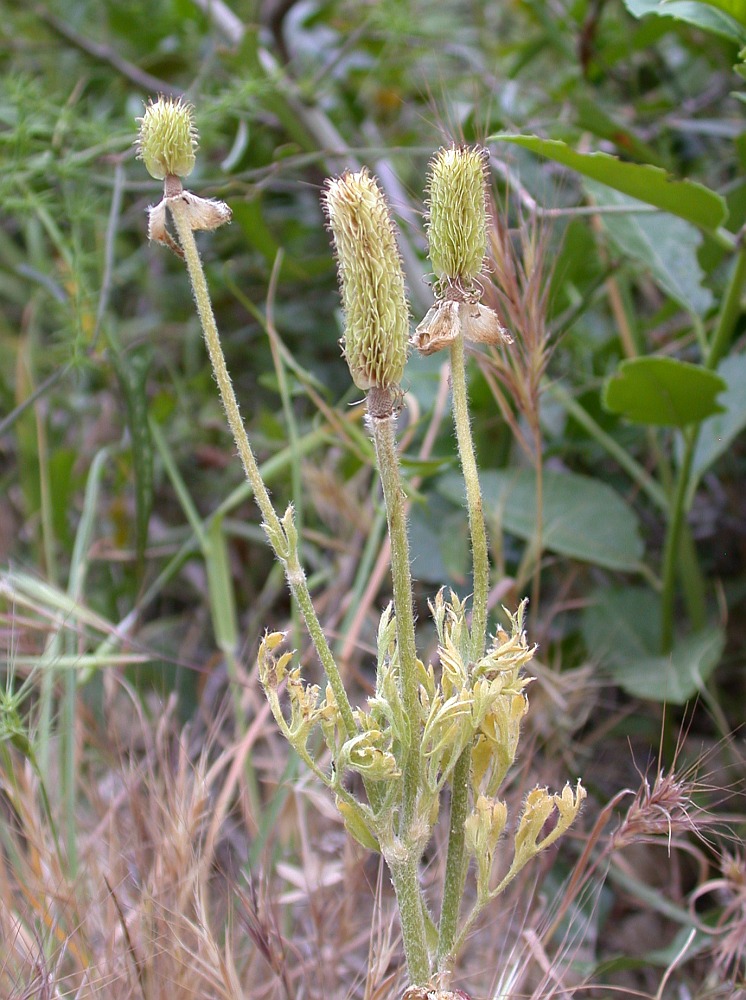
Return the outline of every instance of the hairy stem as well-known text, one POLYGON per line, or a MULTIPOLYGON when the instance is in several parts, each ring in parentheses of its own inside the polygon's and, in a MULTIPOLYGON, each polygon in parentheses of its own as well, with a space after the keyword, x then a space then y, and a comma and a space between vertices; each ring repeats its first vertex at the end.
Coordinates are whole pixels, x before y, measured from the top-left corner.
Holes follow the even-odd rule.
MULTIPOLYGON (((471 655, 474 663, 484 655, 486 642, 489 571, 488 551, 481 492, 469 418, 464 342, 460 335, 451 346, 451 372, 454 421, 461 464, 464 477, 473 560, 473 583, 474 587, 471 641, 471 655)), ((472 749, 470 744, 462 752, 455 766, 452 783, 448 848, 439 931, 438 966, 444 969, 454 952, 457 926, 467 867, 465 855, 465 821, 468 813, 469 775, 472 749)))
MULTIPOLYGON (((228 421, 247 479, 250 484, 270 538, 285 535, 285 530, 275 510, 261 475, 241 418, 237 401, 225 361, 202 264, 184 203, 177 197, 169 200, 169 205, 185 260, 208 352, 228 421)), ((275 551, 283 563, 291 591, 301 610, 305 623, 335 696, 347 734, 353 735, 356 731, 352 710, 337 667, 312 603, 304 573, 292 551, 288 558, 275 551)))
POLYGON ((416 798, 420 775, 419 716, 416 639, 406 515, 396 443, 396 417, 392 414, 384 417, 369 416, 383 490, 391 548, 391 564, 401 689, 406 715, 409 721, 409 744, 403 769, 404 786, 400 833, 406 841, 415 814, 416 798))

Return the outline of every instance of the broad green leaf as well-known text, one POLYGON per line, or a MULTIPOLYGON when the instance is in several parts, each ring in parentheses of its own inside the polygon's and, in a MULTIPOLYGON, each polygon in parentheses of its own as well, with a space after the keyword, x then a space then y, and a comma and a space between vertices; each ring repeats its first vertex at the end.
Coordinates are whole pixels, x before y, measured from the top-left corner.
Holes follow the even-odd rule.
POLYGON ((469 544, 466 525, 462 506, 456 510, 441 497, 436 494, 430 497, 427 504, 414 504, 411 511, 409 529, 411 553, 415 575, 420 581, 441 586, 446 584, 463 585, 470 573, 469 544))
POLYGON ((720 661, 725 644, 725 635, 721 628, 711 627, 690 635, 676 643, 670 654, 626 661, 610 667, 609 672, 616 682, 628 693, 637 697, 679 705, 684 703, 701 692, 707 679, 720 661))
POLYGON ((723 12, 736 21, 744 28, 746 33, 746 3, 742 0, 699 0, 699 2, 723 12))
POLYGON ((694 477, 699 478, 728 448, 732 442, 746 427, 746 355, 738 355, 724 359, 718 367, 718 374, 723 380, 726 387, 719 399, 723 411, 708 418, 702 424, 694 455, 692 471, 694 477))
POLYGON ((609 669, 616 664, 648 658, 658 652, 660 641, 660 599, 658 594, 646 587, 606 587, 598 591, 593 601, 583 611, 581 628, 589 658, 609 669))
POLYGON ((489 137, 493 141, 504 141, 514 143, 569 167, 579 173, 635 198, 685 219, 705 229, 713 230, 722 225, 728 215, 725 201, 717 194, 704 186, 687 180, 675 180, 662 169, 654 166, 629 163, 602 152, 585 154, 576 152, 564 142, 527 135, 511 135, 500 133, 489 137))
MULTIPOLYGON (((554 552, 611 569, 633 572, 639 569, 644 547, 635 513, 612 488, 594 478, 547 469, 544 473, 543 492, 542 549, 554 552)), ((489 518, 499 518, 507 532, 529 541, 535 538, 537 514, 536 476, 533 470, 522 469, 505 471, 487 470, 481 477, 484 507, 489 518)), ((463 482, 459 474, 452 472, 438 481, 438 490, 459 505, 463 505, 463 482)))
POLYGON ((658 596, 646 588, 605 588, 583 613, 582 630, 589 657, 596 662, 628 693, 638 697, 681 705, 699 692, 721 657, 725 642, 722 629, 711 627, 678 640, 670 654, 661 656, 658 651, 660 602, 658 596))
POLYGON ((682 427, 700 421, 724 409, 714 400, 716 396, 726 388, 726 383, 717 375, 699 366, 670 358, 648 357, 622 361, 616 373, 607 380, 604 388, 603 403, 608 410, 622 415, 634 422, 653 425, 682 427))
POLYGON ((718 34, 724 37, 742 44, 746 41, 746 28, 743 24, 744 8, 743 0, 700 0, 624 0, 626 7, 632 15, 638 18, 651 14, 685 22, 703 30, 718 34), (735 14, 736 9, 740 14, 735 14))
POLYGON ((601 213, 602 223, 609 236, 622 253, 645 266, 651 273, 657 284, 676 301, 691 312, 700 315, 704 314, 712 305, 712 294, 702 283, 703 275, 697 257, 697 249, 702 241, 702 235, 693 225, 676 216, 634 212, 644 203, 591 181, 586 181, 585 186, 597 203, 630 208, 630 214, 617 214, 601 213))

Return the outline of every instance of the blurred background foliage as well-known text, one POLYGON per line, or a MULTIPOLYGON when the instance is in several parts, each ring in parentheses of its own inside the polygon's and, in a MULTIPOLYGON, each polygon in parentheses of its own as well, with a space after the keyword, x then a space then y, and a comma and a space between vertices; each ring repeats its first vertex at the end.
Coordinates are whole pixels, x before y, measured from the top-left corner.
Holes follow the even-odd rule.
MULTIPOLYGON (((472 366, 473 417, 493 545, 495 613, 531 593, 530 629, 545 668, 535 722, 538 744, 560 749, 602 798, 633 774, 628 738, 646 768, 662 733, 666 767, 672 761, 685 702, 700 699, 682 742, 693 756, 738 728, 743 720, 746 520, 742 287, 732 288, 746 209, 746 134, 739 52, 746 44, 745 19, 725 3, 664 4, 651 0, 358 0, 253 2, 76 0, 31 4, 6 0, 0 25, 0 544, 10 679, 47 671, 39 700, 41 748, 79 712, 78 693, 102 724, 109 675, 117 670, 143 694, 178 692, 181 718, 190 720, 230 678, 255 704, 253 656, 262 630, 291 619, 283 581, 271 563, 226 430, 181 261, 147 242, 145 209, 161 196, 134 154, 135 120, 151 95, 184 93, 195 106, 201 149, 189 188, 230 203, 234 224, 200 239, 227 359, 247 424, 280 510, 293 499, 303 520, 305 560, 328 630, 364 689, 370 681, 370 643, 389 584, 378 566, 384 531, 370 449, 338 344, 341 326, 334 265, 318 202, 324 177, 364 163, 380 177, 402 230, 401 248, 416 322, 430 305, 423 221, 426 162, 438 145, 511 133, 558 140, 577 153, 602 152, 700 184, 721 198, 722 222, 693 221, 701 189, 679 189, 682 209, 655 213, 626 193, 518 144, 489 140, 495 201, 492 268, 486 290, 515 336, 522 363, 481 352, 472 366), (653 418, 627 419, 642 390, 622 362, 655 356, 688 363, 704 374, 702 387, 682 368, 652 389, 653 418), (683 538, 674 556, 673 635, 665 639, 665 547, 682 478, 683 538), (729 305, 719 385, 706 359, 729 305), (621 377, 632 378, 632 403, 614 398, 621 377), (660 418, 659 400, 670 395, 677 413, 660 418), (680 473, 689 446, 697 476, 680 473)), ((403 449, 411 485, 413 554, 424 649, 430 640, 426 601, 441 584, 469 592, 468 554, 440 357, 410 360, 403 449)), ((634 183, 643 203, 649 174, 634 183)), ((741 757, 721 748, 725 767, 741 757)))

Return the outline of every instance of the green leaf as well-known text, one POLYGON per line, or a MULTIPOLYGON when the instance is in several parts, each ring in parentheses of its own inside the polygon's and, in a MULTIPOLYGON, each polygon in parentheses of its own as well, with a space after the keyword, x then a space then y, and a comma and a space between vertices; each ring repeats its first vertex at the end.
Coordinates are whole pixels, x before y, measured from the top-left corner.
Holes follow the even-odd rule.
POLYGON ((609 669, 618 664, 649 657, 657 652, 660 646, 660 596, 646 587, 607 587, 598 591, 592 603, 583 610, 581 627, 589 658, 609 669))
POLYGON ((638 697, 681 705, 699 692, 719 661, 725 644, 724 632, 716 627, 710 627, 679 640, 669 655, 658 654, 660 604, 658 596, 646 588, 607 588, 599 592, 594 602, 583 613, 582 630, 588 653, 627 693, 638 697))
MULTIPOLYGON (((632 572, 639 570, 644 548, 636 515, 631 508, 611 487, 592 478, 568 472, 545 470, 543 488, 542 549, 554 552, 611 569, 632 572)), ((481 475, 483 502, 489 518, 500 518, 505 530, 530 542, 535 537, 537 517, 536 476, 532 469, 503 471, 489 470, 481 475)), ((438 480, 438 490, 459 505, 463 505, 463 482, 459 474, 451 473, 438 480)))
POLYGON ((728 215, 725 200, 705 186, 686 180, 675 180, 662 169, 654 166, 629 163, 607 154, 599 152, 587 154, 578 153, 565 143, 557 140, 548 140, 529 135, 510 135, 502 133, 489 137, 493 141, 504 141, 514 143, 569 167, 577 172, 639 200, 685 219, 707 230, 714 230, 723 224, 728 215))
POLYGON ((649 270, 659 286, 678 303, 693 313, 703 315, 712 305, 712 293, 702 285, 703 275, 697 256, 697 250, 702 241, 702 235, 692 224, 674 216, 634 212, 644 203, 588 180, 585 187, 596 201, 608 205, 629 207, 630 214, 600 214, 603 225, 611 239, 622 253, 641 263, 649 270))
POLYGON ((621 362, 617 372, 608 379, 604 387, 603 402, 607 409, 637 423, 681 427, 700 421, 724 409, 715 401, 715 397, 726 388, 726 383, 717 375, 699 366, 671 358, 650 357, 633 359, 621 362))
POLYGON ((746 5, 743 0, 700 0, 700 2, 725 13, 726 14, 746 29, 746 5))
POLYGON ((610 671, 615 681, 629 694, 639 697, 678 705, 683 704, 702 690, 705 682, 720 660, 726 642, 722 630, 713 627, 691 635, 677 643, 670 654, 632 661, 618 665, 610 671))
POLYGON ((722 360, 717 370, 726 387, 719 400, 723 411, 706 419, 702 424, 694 454, 692 472, 696 480, 727 450, 732 442, 746 427, 746 355, 738 355, 722 360))
POLYGON ((626 7, 633 16, 640 18, 652 14, 685 22, 699 28, 719 35, 742 44, 746 41, 746 31, 743 27, 744 7, 742 0, 679 0, 624 0, 626 7))

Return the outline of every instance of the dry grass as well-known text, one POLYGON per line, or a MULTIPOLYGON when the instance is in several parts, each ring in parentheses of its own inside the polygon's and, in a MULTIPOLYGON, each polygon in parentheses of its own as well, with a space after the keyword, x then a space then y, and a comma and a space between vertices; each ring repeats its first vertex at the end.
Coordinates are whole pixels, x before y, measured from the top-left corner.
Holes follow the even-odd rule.
MULTIPOLYGON (((391 889, 379 863, 348 840, 329 801, 304 774, 295 779, 258 863, 248 864, 257 817, 250 817, 241 759, 246 740, 226 741, 220 713, 211 732, 177 724, 173 702, 148 715, 122 683, 109 701, 105 731, 86 717, 78 734, 78 872, 71 875, 43 805, 38 775, 19 751, 6 743, 0 779, 3 826, 0 871, 0 996, 13 1000, 57 998, 128 1000, 357 997, 372 1000, 397 996, 403 987, 402 959, 391 889)), ((549 855, 488 912, 470 941, 457 982, 474 997, 496 997, 610 996, 614 986, 655 997, 662 981, 699 983, 698 996, 738 996, 737 978, 743 975, 746 914, 742 850, 723 850, 723 824, 707 805, 724 806, 713 768, 722 748, 716 749, 707 783, 691 768, 642 779, 622 814, 623 792, 604 808, 588 804, 583 826, 570 847, 574 868, 549 855), (633 894, 635 881, 644 881, 711 936, 707 957, 685 954, 679 965, 608 974, 606 992, 594 987, 585 972, 613 942, 620 946, 621 929, 654 934, 662 948, 676 930, 675 920, 633 894), (618 933, 605 931, 602 884, 612 874, 618 933), (719 905, 717 927, 706 926, 698 911, 715 899, 719 905)), ((269 804, 285 767, 284 751, 262 721, 249 740, 265 803, 269 804)), ((507 796, 513 810, 534 783, 553 780, 557 762, 537 749, 529 754, 507 796)), ((542 718, 563 695, 549 675, 534 690, 535 726, 529 721, 525 738, 536 748, 544 743, 542 718)), ((446 831, 439 829, 422 876, 435 897, 442 872, 446 831)), ((597 778, 576 730, 575 763, 597 778)), ((730 827, 744 817, 730 810, 730 827)))

